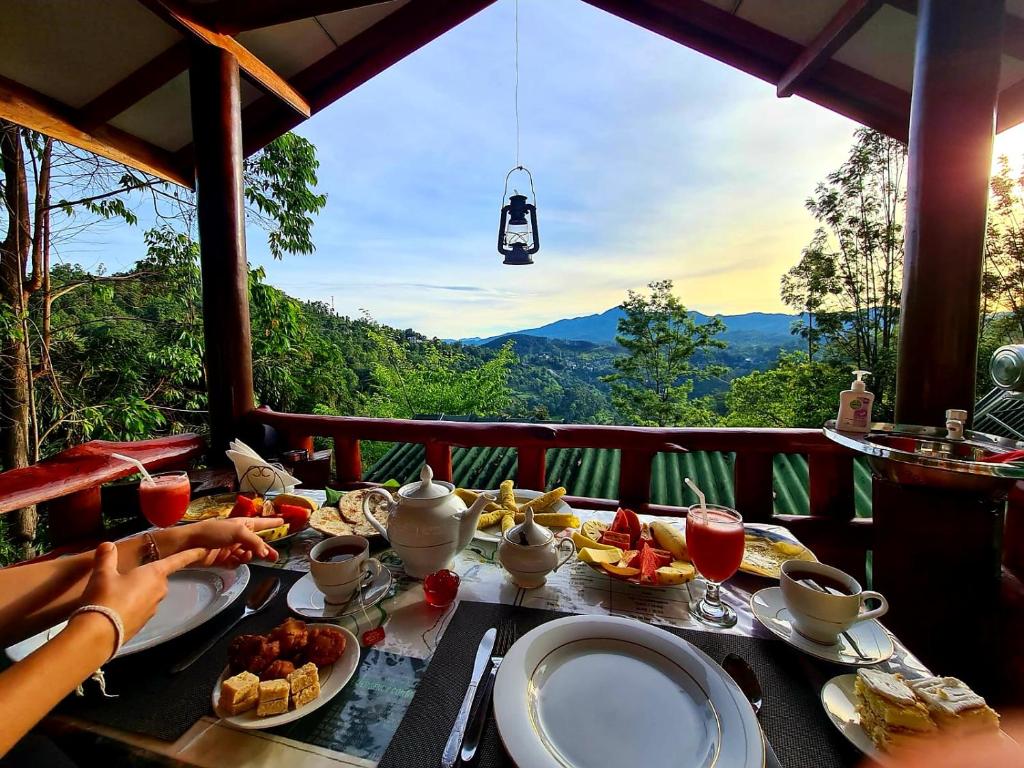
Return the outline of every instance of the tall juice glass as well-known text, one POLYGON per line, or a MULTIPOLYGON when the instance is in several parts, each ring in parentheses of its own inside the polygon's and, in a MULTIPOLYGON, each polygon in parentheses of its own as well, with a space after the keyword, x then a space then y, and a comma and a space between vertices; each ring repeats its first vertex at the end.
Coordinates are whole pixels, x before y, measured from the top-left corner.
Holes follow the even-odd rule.
POLYGON ((686 534, 687 548, 694 564, 707 583, 705 595, 700 601, 690 606, 690 613, 701 622, 712 626, 725 628, 734 626, 737 621, 736 613, 721 601, 720 586, 738 570, 744 554, 745 540, 742 516, 731 508, 710 504, 705 507, 696 505, 689 508, 686 523, 686 534))
POLYGON ((181 520, 187 509, 190 499, 190 483, 186 472, 167 472, 152 475, 152 481, 143 478, 139 488, 139 500, 142 513, 151 524, 160 527, 172 526, 181 520))

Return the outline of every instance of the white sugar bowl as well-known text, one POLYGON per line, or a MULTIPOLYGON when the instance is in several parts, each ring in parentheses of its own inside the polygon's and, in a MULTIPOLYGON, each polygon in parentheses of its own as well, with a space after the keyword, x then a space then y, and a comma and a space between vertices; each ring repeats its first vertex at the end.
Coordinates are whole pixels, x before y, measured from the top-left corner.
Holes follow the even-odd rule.
POLYGON ((524 522, 509 529, 502 537, 497 550, 498 559, 516 585, 526 589, 540 587, 545 583, 547 575, 557 570, 575 554, 575 545, 571 538, 566 538, 556 541, 552 531, 534 522, 534 510, 528 506, 524 522), (565 555, 560 558, 562 551, 565 555))

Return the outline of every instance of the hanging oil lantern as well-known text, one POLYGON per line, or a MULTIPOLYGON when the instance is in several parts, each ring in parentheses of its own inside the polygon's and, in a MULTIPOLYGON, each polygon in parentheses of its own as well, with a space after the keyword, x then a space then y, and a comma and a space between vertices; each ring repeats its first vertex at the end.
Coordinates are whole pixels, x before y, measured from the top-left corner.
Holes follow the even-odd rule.
POLYGON ((506 177, 502 201, 508 200, 501 209, 498 236, 498 252, 505 257, 503 263, 507 265, 529 265, 534 263, 531 256, 540 250, 536 208, 536 197, 533 185, 532 175, 528 169, 520 165, 510 170, 506 177), (515 171, 524 171, 529 178, 533 202, 528 202, 528 197, 515 191, 510 197, 507 190, 509 178, 515 171))

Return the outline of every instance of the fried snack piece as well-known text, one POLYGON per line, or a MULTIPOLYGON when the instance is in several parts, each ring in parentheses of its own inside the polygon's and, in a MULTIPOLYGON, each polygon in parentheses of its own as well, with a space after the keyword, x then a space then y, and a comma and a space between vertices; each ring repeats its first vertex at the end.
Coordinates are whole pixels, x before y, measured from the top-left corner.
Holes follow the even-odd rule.
POLYGON ((515 525, 515 517, 510 514, 505 514, 501 519, 501 529, 502 535, 511 528, 515 525))
POLYGON ((306 646, 308 639, 308 632, 305 622, 294 618, 289 618, 272 630, 268 636, 270 640, 277 641, 280 645, 282 657, 293 657, 299 655, 306 646))
POLYGON ((279 643, 271 640, 263 635, 240 635, 233 639, 229 645, 228 654, 229 664, 233 672, 247 671, 257 675, 261 674, 269 665, 280 657, 281 651, 279 643))
POLYGON ((505 480, 499 484, 498 504, 503 508, 515 513, 517 510, 513 488, 514 484, 512 480, 505 480))
POLYGON ((319 667, 335 663, 343 654, 346 644, 346 637, 339 629, 329 626, 315 626, 309 630, 308 642, 304 652, 304 657, 308 663, 312 663, 319 667))
MULTIPOLYGON (((464 502, 468 508, 472 506, 480 495, 476 492, 467 489, 457 488, 453 493, 464 502)), ((483 512, 488 513, 495 512, 502 508, 496 501, 490 501, 484 507, 483 512)))
POLYGON ((502 508, 494 512, 482 513, 478 519, 477 526, 478 529, 483 529, 496 524, 501 521, 503 517, 511 513, 507 510, 502 508))
POLYGON ((567 492, 566 487, 558 487, 526 502, 517 509, 521 513, 525 513, 527 508, 531 508, 536 512, 542 511, 549 507, 561 499, 567 492))
MULTIPOLYGON (((534 520, 536 524, 553 528, 576 528, 580 527, 580 521, 578 517, 570 513, 535 513, 534 520)), ((525 521, 525 513, 520 513, 515 515, 515 522, 519 523, 525 521)))
POLYGON ((295 667, 292 662, 284 659, 277 659, 268 665, 259 676, 260 680, 266 681, 286 678, 295 671, 295 667))

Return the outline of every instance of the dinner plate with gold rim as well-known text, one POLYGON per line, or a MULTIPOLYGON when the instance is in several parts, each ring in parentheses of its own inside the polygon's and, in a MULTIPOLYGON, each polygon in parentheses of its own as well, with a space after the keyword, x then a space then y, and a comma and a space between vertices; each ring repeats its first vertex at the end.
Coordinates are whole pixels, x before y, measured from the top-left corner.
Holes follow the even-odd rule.
POLYGON ((495 682, 494 709, 501 740, 515 764, 535 768, 619 768, 639 762, 683 768, 762 768, 765 757, 761 731, 752 707, 729 676, 706 655, 686 641, 662 629, 631 619, 606 616, 572 616, 545 623, 519 639, 504 657, 495 682))
POLYGON ((876 620, 871 619, 854 624, 847 632, 848 638, 841 635, 833 645, 826 645, 809 639, 798 633, 791 624, 789 612, 785 605, 780 587, 770 587, 754 593, 750 598, 750 606, 753 614, 769 631, 792 646, 812 656, 835 663, 854 667, 869 666, 886 661, 893 655, 895 648, 891 636, 876 620), (851 638, 866 658, 861 658, 850 642, 851 638))
POLYGON ((305 716, 325 705, 344 688, 354 675, 359 665, 360 657, 360 647, 356 638, 349 630, 334 624, 321 624, 309 623, 306 627, 329 626, 342 632, 346 637, 346 644, 342 656, 333 664, 318 668, 321 691, 320 696, 302 707, 277 715, 259 718, 254 709, 233 716, 227 715, 219 709, 220 686, 223 681, 233 673, 227 667, 216 682, 211 696, 214 711, 224 722, 243 729, 264 729, 286 724, 305 716))

